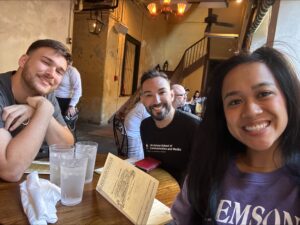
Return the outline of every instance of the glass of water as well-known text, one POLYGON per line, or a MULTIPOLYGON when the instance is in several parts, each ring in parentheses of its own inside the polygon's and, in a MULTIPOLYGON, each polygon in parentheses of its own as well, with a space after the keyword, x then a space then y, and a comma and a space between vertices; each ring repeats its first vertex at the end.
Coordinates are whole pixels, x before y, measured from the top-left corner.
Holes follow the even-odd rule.
POLYGON ((61 175, 60 179, 61 187, 61 204, 68 206, 72 206, 80 203, 82 200, 86 172, 87 166, 88 158, 85 154, 75 153, 73 157, 67 156, 63 156, 61 159, 60 170, 61 168, 61 175))
POLYGON ((62 155, 73 156, 74 152, 74 146, 72 145, 58 144, 54 144, 49 146, 49 150, 50 172, 50 181, 58 186, 60 186, 60 163, 62 155))
POLYGON ((88 162, 86 174, 85 183, 87 183, 92 182, 93 178, 94 169, 95 165, 96 155, 97 155, 98 143, 90 141, 80 141, 75 144, 75 149, 76 153, 79 153, 84 154, 88 156, 88 162))

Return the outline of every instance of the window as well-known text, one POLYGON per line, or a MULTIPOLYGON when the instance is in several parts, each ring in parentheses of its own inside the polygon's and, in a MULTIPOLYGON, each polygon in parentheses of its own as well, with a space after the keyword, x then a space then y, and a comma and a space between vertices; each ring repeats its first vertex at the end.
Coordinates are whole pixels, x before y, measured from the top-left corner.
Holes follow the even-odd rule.
POLYGON ((121 91, 120 89, 121 96, 128 96, 133 94, 136 90, 137 89, 138 75, 139 62, 140 50, 141 43, 137 40, 130 36, 130 35, 126 34, 124 51, 123 66, 122 70, 121 91))

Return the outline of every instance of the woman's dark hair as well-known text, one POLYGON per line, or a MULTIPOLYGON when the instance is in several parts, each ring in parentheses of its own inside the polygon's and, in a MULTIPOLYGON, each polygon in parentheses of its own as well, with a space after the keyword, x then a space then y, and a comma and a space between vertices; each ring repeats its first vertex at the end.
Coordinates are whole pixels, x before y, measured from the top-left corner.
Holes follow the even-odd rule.
POLYGON ((58 53, 66 59, 68 65, 70 65, 72 62, 72 58, 71 54, 69 50, 65 45, 58 41, 50 39, 42 39, 34 42, 30 45, 26 52, 27 55, 29 55, 36 50, 43 47, 46 47, 54 49, 58 53))
POLYGON ((211 86, 208 93, 204 93, 207 97, 205 114, 197 135, 198 139, 194 143, 187 181, 189 200, 195 212, 195 221, 202 221, 209 216, 214 222, 214 216, 216 212, 220 184, 228 167, 230 159, 240 153, 245 151, 246 147, 232 136, 227 128, 223 107, 222 94, 221 95, 223 81, 227 74, 234 68, 242 64, 258 62, 266 65, 273 75, 286 99, 286 104, 288 115, 288 124, 280 139, 280 148, 286 164, 291 164, 295 176, 299 181, 299 165, 300 133, 300 90, 299 81, 296 74, 289 63, 281 53, 273 48, 265 47, 261 47, 251 54, 247 53, 242 53, 225 61, 217 67, 212 75, 212 79, 211 86), (298 162, 298 172, 296 171, 295 166, 298 162))
POLYGON ((197 98, 196 96, 197 92, 199 94, 201 93, 197 90, 196 90, 193 95, 193 99, 197 98))

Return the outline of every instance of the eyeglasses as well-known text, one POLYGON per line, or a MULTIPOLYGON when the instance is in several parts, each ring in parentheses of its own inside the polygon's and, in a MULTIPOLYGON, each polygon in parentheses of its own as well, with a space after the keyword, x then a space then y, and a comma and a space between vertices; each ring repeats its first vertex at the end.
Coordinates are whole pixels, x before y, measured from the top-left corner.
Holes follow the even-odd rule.
POLYGON ((175 96, 182 97, 188 95, 185 93, 183 94, 175 94, 175 96))

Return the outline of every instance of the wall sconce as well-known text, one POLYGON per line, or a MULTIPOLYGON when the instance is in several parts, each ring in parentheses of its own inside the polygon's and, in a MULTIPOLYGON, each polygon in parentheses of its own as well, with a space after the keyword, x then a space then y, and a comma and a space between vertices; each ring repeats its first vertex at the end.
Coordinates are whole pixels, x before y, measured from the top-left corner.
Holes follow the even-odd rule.
POLYGON ((100 13, 100 17, 98 11, 95 11, 94 15, 92 11, 90 13, 90 18, 88 20, 88 28, 90 33, 93 34, 98 35, 101 31, 105 24, 104 23, 102 20, 102 12, 100 13))

